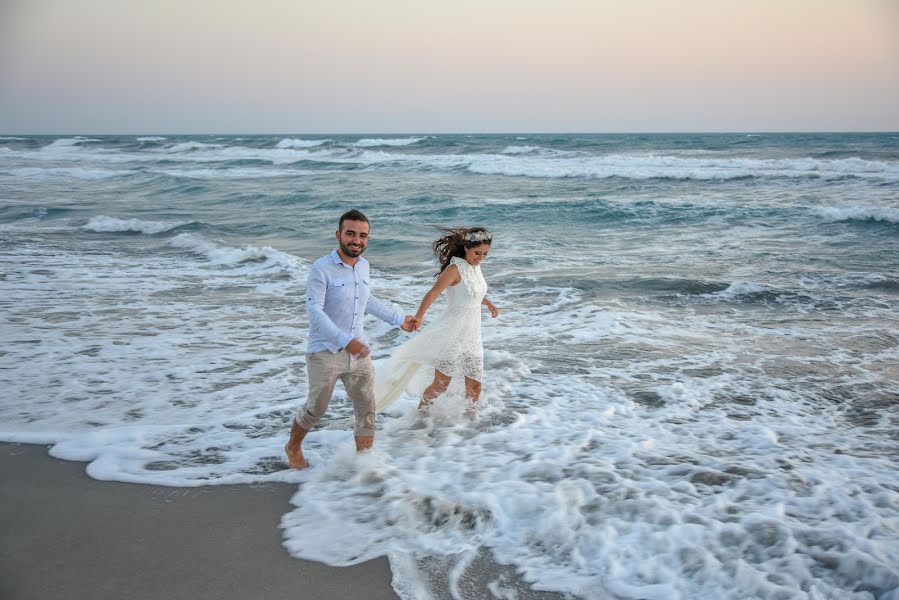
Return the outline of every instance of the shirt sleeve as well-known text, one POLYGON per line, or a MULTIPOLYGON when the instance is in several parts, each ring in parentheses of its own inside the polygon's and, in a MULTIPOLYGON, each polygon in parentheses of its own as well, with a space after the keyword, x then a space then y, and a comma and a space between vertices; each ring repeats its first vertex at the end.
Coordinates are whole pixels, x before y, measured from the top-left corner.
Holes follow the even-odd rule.
POLYGON ((353 339, 351 335, 342 331, 324 311, 324 306, 327 284, 324 274, 320 269, 312 268, 307 279, 306 298, 306 304, 308 319, 311 327, 322 334, 325 339, 327 348, 334 353, 345 347, 353 339))
POLYGON ((395 310, 388 304, 380 300, 372 294, 370 294, 366 305, 366 313, 371 314, 380 319, 396 327, 402 325, 404 318, 403 314, 395 310))

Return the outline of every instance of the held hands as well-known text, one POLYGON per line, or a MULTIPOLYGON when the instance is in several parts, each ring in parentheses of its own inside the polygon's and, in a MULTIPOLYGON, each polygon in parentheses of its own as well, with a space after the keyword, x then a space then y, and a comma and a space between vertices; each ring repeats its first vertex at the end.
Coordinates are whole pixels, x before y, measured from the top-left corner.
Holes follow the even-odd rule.
POLYGON ((414 317, 409 315, 406 315, 402 324, 400 327, 405 331, 410 333, 416 331, 420 328, 420 321, 414 317))
POLYGON ((362 359, 368 356, 371 352, 370 347, 358 339, 354 338, 347 344, 346 349, 351 355, 353 358, 362 359))

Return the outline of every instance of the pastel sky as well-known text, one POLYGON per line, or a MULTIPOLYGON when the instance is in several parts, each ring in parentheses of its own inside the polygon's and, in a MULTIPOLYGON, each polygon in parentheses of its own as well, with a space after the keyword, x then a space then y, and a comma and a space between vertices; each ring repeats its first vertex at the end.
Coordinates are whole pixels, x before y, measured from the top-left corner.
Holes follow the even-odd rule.
POLYGON ((899 131, 899 0, 255 0, 0 0, 0 133, 243 133, 849 131, 899 131))

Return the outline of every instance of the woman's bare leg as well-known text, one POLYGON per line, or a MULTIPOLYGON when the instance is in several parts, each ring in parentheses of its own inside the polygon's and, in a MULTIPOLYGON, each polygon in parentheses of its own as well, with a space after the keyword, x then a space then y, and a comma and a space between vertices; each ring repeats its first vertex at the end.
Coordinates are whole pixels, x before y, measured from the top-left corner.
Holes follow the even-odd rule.
POLYGON ((466 377, 465 382, 466 396, 469 400, 471 404, 468 410, 471 411, 476 411, 481 391, 481 382, 477 380, 466 377))
POLYGON ((426 407, 437 397, 444 392, 445 392, 452 378, 435 369, 434 374, 434 378, 432 382, 424 391, 418 408, 421 409, 426 407))

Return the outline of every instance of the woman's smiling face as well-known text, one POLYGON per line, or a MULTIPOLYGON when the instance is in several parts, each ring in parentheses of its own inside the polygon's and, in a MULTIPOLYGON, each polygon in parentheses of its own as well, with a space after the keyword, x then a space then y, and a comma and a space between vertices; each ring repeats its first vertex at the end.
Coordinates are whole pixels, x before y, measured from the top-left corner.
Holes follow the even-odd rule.
POLYGON ((470 265, 476 266, 480 264, 480 262, 486 258, 490 249, 490 245, 486 243, 481 244, 465 249, 465 259, 470 265))

